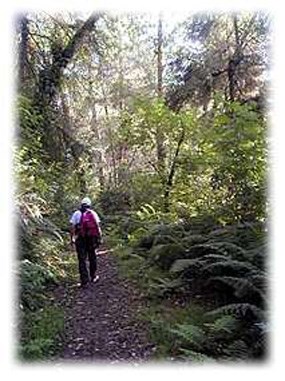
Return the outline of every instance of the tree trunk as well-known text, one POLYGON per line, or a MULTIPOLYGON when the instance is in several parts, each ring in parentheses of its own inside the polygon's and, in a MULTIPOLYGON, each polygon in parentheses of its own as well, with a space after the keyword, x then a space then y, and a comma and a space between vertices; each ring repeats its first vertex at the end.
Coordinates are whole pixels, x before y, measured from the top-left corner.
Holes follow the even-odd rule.
POLYGON ((53 160, 61 160, 62 149, 56 124, 52 122, 53 116, 55 112, 55 97, 59 88, 64 69, 65 69, 72 59, 82 42, 86 34, 91 31, 95 23, 99 18, 101 14, 92 14, 79 30, 74 35, 63 49, 57 55, 51 64, 46 66, 39 74, 39 83, 34 96, 34 107, 42 118, 42 127, 44 135, 43 145, 45 149, 53 160))
MULTIPOLYGON (((162 17, 160 13, 158 23, 157 38, 158 36, 157 43, 157 95, 160 100, 162 100, 163 94, 163 90, 162 83, 163 75, 162 52, 163 37, 162 24, 162 17)), ((162 177, 164 178, 165 172, 165 161, 166 155, 164 138, 163 131, 163 127, 158 122, 156 133, 156 139, 157 157, 158 169, 162 177)))
POLYGON ((235 39, 235 50, 233 56, 230 58, 227 71, 229 84, 229 98, 230 102, 235 100, 236 88, 236 73, 237 67, 241 60, 242 59, 241 50, 240 38, 238 26, 238 22, 237 15, 233 15, 233 24, 235 39))
POLYGON ((24 15, 22 16, 21 16, 19 21, 20 25, 20 35, 19 56, 19 87, 21 91, 24 88, 25 82, 27 78, 27 74, 28 54, 28 47, 29 33, 29 29, 28 25, 29 21, 25 15, 24 15))
POLYGON ((100 18, 100 14, 92 14, 89 18, 83 25, 74 35, 63 50, 58 53, 57 58, 48 66, 41 71, 39 77, 39 86, 37 90, 36 99, 37 99, 36 104, 42 104, 47 105, 51 103, 54 97, 59 86, 63 71, 67 66, 80 46, 86 34, 91 31, 93 27, 95 22, 100 18))
POLYGON ((169 212, 169 204, 170 193, 173 186, 173 184, 175 173, 177 161, 179 155, 180 149, 185 137, 185 128, 183 127, 177 146, 172 163, 168 177, 166 183, 164 195, 164 210, 166 213, 169 212))
POLYGON ((228 65, 228 73, 229 91, 229 99, 232 103, 234 101, 235 97, 235 71, 236 69, 234 60, 231 58, 228 65))
MULTIPOLYGON (((96 152, 95 156, 95 160, 96 170, 98 174, 99 182, 101 190, 103 190, 105 185, 104 168, 103 158, 103 154, 101 150, 99 148, 96 152)), ((92 116, 91 123, 92 129, 94 132, 96 140, 99 142, 100 145, 101 139, 100 132, 98 127, 97 120, 96 106, 94 103, 92 110, 92 116)))
POLYGON ((157 36, 157 84, 157 94, 159 98, 162 98, 163 93, 162 86, 163 71, 162 58, 162 48, 163 40, 162 21, 162 17, 163 16, 159 15, 158 25, 157 36))
POLYGON ((112 132, 110 125, 108 107, 106 103, 104 106, 105 114, 107 121, 107 125, 108 137, 110 144, 111 156, 111 160, 113 168, 111 168, 111 174, 113 171, 113 177, 112 174, 110 178, 112 182, 112 177, 113 179, 113 184, 115 188, 116 188, 118 184, 117 177, 117 168, 116 161, 115 148, 114 148, 112 132))

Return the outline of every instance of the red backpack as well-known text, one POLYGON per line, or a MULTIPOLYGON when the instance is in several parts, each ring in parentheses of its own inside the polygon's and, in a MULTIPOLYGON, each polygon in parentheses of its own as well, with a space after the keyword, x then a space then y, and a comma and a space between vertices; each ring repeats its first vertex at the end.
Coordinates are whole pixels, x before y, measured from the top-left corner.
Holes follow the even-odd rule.
POLYGON ((92 236, 97 237, 100 235, 99 231, 99 227, 91 210, 86 210, 86 211, 82 213, 80 226, 81 228, 81 234, 83 237, 88 236, 92 236))

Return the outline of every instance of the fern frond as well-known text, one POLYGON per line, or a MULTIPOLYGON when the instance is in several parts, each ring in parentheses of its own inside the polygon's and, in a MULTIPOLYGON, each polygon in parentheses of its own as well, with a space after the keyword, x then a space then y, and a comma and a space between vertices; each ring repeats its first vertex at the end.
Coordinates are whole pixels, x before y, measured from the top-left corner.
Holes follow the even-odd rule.
POLYGON ((267 244, 267 243, 264 244, 259 246, 254 248, 255 249, 248 250, 248 257, 251 262, 255 264, 259 267, 261 268, 264 267, 266 257, 266 253, 268 249, 267 244))
POLYGON ((226 254, 208 254, 203 256, 203 259, 208 260, 206 259, 221 260, 230 260, 232 259, 231 256, 230 256, 226 254))
POLYGON ((204 255, 209 254, 215 253, 216 249, 214 244, 210 244, 207 243, 203 244, 199 244, 191 246, 190 249, 186 250, 186 254, 187 258, 192 258, 192 259, 204 256, 204 255))
POLYGON ((236 260, 223 260, 225 261, 221 261, 209 264, 202 268, 203 271, 206 271, 212 273, 218 270, 226 271, 224 270, 226 269, 231 270, 235 272, 241 272, 243 275, 245 271, 247 273, 245 274, 252 273, 257 273, 259 272, 258 268, 247 262, 240 261, 236 260))
POLYGON ((239 339, 234 341, 223 350, 224 354, 231 360, 236 360, 238 359, 245 360, 249 358, 249 349, 247 345, 243 340, 239 339))
POLYGON ((268 281, 268 275, 264 272, 260 272, 259 274, 255 274, 251 276, 251 278, 254 283, 258 288, 263 289, 265 288, 268 281))
POLYGON ((187 324, 178 324, 176 329, 171 329, 171 332, 183 339, 189 344, 193 345, 198 348, 201 348, 205 341, 206 341, 207 337, 204 331, 199 327, 195 325, 187 324))
POLYGON ((252 351, 256 353, 261 353, 265 351, 268 343, 268 338, 267 333, 263 332, 258 336, 257 336, 256 340, 253 344, 252 347, 252 351))
POLYGON ((216 362, 216 360, 202 353, 191 350, 184 348, 180 348, 180 351, 184 354, 186 355, 182 357, 186 360, 190 360, 198 362, 212 362, 210 363, 216 362))
POLYGON ((248 258, 247 251, 238 245, 234 243, 226 241, 217 241, 209 240, 207 243, 212 245, 219 253, 222 253, 226 255, 230 255, 231 254, 234 258, 238 259, 243 260, 248 258))
POLYGON ((145 258, 138 254, 134 253, 131 252, 129 255, 130 258, 137 259, 139 261, 144 262, 145 260, 145 258))
POLYGON ((218 318, 212 323, 204 324, 209 328, 210 332, 215 334, 220 333, 227 333, 231 334, 237 326, 238 321, 237 320, 234 316, 230 315, 225 315, 218 318))
POLYGON ((205 315, 208 316, 212 316, 226 314, 226 315, 231 314, 238 317, 244 317, 249 310, 259 321, 263 321, 265 318, 265 312, 261 309, 252 304, 248 303, 233 303, 218 308, 206 313, 205 315))
POLYGON ((171 267, 169 271, 172 273, 176 273, 181 272, 188 268, 192 266, 201 266, 202 264, 202 262, 199 257, 195 259, 179 259, 174 262, 171 267))
POLYGON ((156 278, 155 277, 154 282, 150 283, 150 286, 148 286, 154 290, 155 290, 163 292, 170 290, 176 289, 184 285, 184 283, 182 279, 181 278, 177 278, 172 280, 168 278, 156 278))
POLYGON ((208 280, 215 281, 219 281, 228 285, 235 289, 235 296, 239 298, 241 298, 249 293, 257 293, 261 298, 265 300, 266 296, 264 293, 249 280, 244 278, 235 277, 227 276, 215 276, 217 277, 212 277, 208 280))
POLYGON ((169 234, 160 234, 156 236, 155 237, 153 243, 154 246, 160 245, 171 244, 171 243, 175 244, 179 244, 180 241, 179 238, 173 236, 169 234))
POLYGON ((206 242, 207 240, 207 236, 198 234, 191 234, 193 235, 188 235, 184 237, 181 241, 181 243, 185 248, 189 248, 193 246, 193 245, 202 244, 206 242))
POLYGON ((171 266, 174 261, 181 258, 185 258, 185 250, 182 245, 178 244, 166 244, 164 245, 159 245, 155 246, 151 249, 150 256, 155 263, 164 270, 168 270, 171 266))

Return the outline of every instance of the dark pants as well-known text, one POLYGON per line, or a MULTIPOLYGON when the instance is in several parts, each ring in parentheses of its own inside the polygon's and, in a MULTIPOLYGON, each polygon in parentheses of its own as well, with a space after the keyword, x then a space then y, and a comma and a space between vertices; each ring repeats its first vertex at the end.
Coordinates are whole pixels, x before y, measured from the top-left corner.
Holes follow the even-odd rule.
POLYGON ((88 283, 90 275, 90 280, 94 279, 97 266, 96 253, 95 251, 98 246, 98 242, 96 237, 81 237, 79 236, 75 242, 78 259, 79 265, 79 269, 81 284, 83 285, 88 283), (89 262, 89 276, 88 276, 87 263, 86 265, 87 257, 89 262))

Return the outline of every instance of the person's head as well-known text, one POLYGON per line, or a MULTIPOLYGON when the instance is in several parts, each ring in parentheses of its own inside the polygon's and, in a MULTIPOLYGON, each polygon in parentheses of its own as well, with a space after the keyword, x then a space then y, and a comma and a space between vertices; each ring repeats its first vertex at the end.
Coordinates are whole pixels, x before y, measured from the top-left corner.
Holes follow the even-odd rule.
POLYGON ((81 204, 81 209, 84 209, 85 210, 91 207, 91 201, 89 197, 86 197, 82 199, 81 204))

